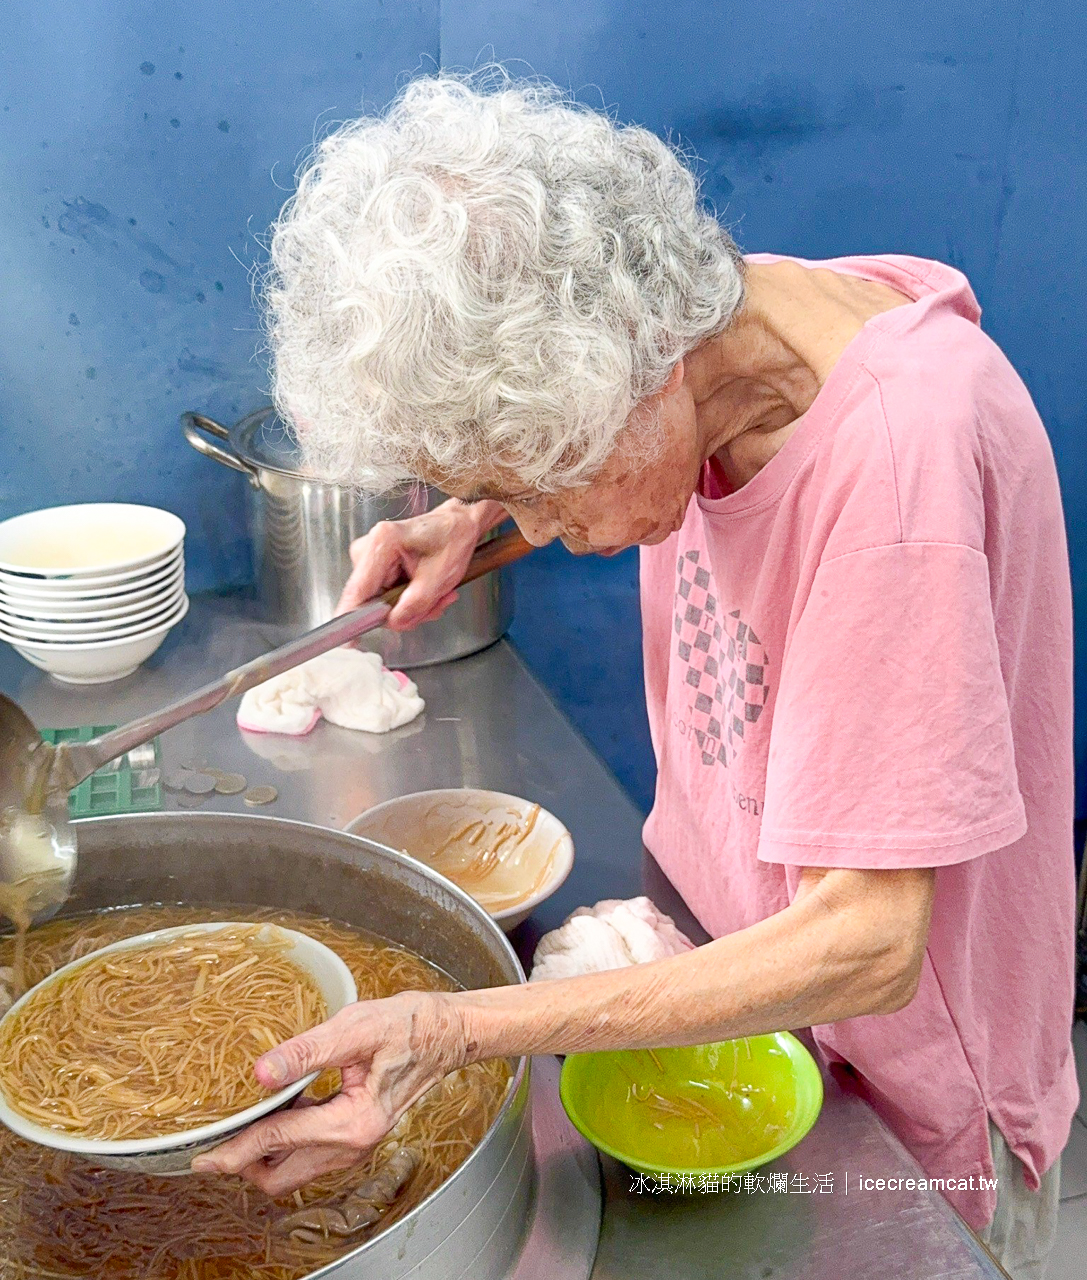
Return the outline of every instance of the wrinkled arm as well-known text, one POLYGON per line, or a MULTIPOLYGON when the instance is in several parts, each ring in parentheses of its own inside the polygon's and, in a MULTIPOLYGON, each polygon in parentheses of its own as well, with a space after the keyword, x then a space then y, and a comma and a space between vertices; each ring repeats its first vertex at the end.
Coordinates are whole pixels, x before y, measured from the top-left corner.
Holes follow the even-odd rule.
POLYGON ((919 977, 927 938, 935 874, 929 869, 871 871, 805 869, 795 902, 777 915, 687 953, 652 964, 519 988, 501 988, 449 997, 461 1008, 469 1060, 528 1053, 554 1053, 691 1044, 836 1021, 864 1014, 893 1012, 912 999, 919 977))

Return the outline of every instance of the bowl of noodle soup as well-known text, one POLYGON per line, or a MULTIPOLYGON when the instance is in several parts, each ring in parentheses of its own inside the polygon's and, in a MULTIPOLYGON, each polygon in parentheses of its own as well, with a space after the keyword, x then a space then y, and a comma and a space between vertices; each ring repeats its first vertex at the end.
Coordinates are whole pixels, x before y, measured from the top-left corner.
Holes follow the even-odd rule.
POLYGON ((0 1020, 0 1122, 26 1141, 87 1159, 97 1166, 165 1176, 189 1174, 192 1159, 294 1100, 317 1080, 317 1071, 274 1093, 262 1088, 252 1071, 256 1059, 285 1040, 314 1027, 357 999, 353 973, 334 950, 306 934, 271 923, 224 921, 188 924, 127 937, 59 968, 20 997, 0 1020))

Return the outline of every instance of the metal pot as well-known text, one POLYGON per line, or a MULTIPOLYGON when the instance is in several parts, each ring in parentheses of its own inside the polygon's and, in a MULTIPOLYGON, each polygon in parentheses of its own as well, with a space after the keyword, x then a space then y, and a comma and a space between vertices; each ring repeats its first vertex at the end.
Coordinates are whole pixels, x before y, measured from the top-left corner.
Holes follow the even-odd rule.
MULTIPOLYGON (((524 972, 504 935, 470 897, 417 862, 363 838, 274 817, 208 813, 167 813, 81 820, 78 871, 67 913, 152 902, 270 906, 320 913, 372 931, 422 954, 468 988, 524 983, 524 972)), ((379 1236, 314 1274, 351 1280, 497 1280, 508 1275, 522 1247, 530 1220, 536 1178, 529 1101, 529 1065, 519 1060, 506 1102, 475 1152, 432 1195, 379 1236)))
MULTIPOLYGON (((296 448, 289 429, 270 406, 251 413, 229 428, 205 416, 187 412, 181 419, 185 439, 199 452, 246 475, 250 483, 249 519, 260 593, 269 621, 302 631, 330 619, 351 568, 349 545, 379 522, 420 514, 446 500, 438 490, 417 483, 391 496, 369 497, 308 477, 301 471, 296 448)), ((505 570, 492 573, 460 589, 458 601, 437 620, 405 633, 377 631, 361 643, 380 654, 389 667, 420 667, 471 654, 499 639, 507 629, 512 616, 512 582, 505 570)))

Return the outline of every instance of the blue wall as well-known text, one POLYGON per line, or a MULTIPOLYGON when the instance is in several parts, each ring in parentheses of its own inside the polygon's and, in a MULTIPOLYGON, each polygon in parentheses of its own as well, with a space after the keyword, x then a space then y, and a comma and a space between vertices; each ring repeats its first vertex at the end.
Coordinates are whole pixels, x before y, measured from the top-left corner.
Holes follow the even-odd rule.
MULTIPOLYGON (((398 74, 429 65, 468 66, 491 56, 523 63, 628 118, 679 137, 702 157, 708 194, 746 247, 818 256, 867 251, 900 251, 942 258, 967 271, 986 310, 985 323, 1027 379, 1054 439, 1069 515, 1080 617, 1087 616, 1087 461, 1078 443, 1087 419, 1087 272, 1081 202, 1087 176, 1087 127, 1082 96, 1087 14, 1074 0, 913 0, 909 3, 796 5, 646 0, 443 0, 320 0, 196 0, 169 10, 134 0, 7 0, 0 70, 5 94, 0 121, 0 434, 0 515, 58 500, 113 497, 160 501, 189 521, 193 586, 240 580, 247 574, 240 479, 199 458, 179 441, 175 416, 189 406, 230 417, 258 402, 262 385, 245 267, 257 254, 254 239, 282 201, 295 161, 319 120, 338 119, 390 96, 398 74)), ((526 572, 517 638, 608 759, 643 800, 648 793, 647 746, 636 688, 637 623, 630 556, 576 578, 557 551, 526 572)), ((1087 749, 1087 705, 1081 701, 1080 746, 1087 749)))
POLYGON ((64 500, 145 500, 171 507, 189 525, 190 588, 246 579, 250 574, 241 477, 201 458, 181 440, 176 419, 185 408, 201 408, 231 420, 263 400, 264 375, 253 357, 258 337, 246 268, 260 255, 256 241, 284 200, 299 156, 311 145, 317 120, 342 119, 392 96, 401 73, 437 64, 438 0, 408 3, 397 0, 190 0, 176 6, 148 0, 6 0, 0 46, 0 369, 0 516, 64 500))

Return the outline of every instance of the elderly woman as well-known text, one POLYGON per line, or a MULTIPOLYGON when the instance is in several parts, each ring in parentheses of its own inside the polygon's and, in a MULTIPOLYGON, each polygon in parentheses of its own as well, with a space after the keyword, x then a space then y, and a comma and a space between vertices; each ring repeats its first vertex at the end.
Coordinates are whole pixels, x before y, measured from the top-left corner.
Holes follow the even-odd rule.
POLYGON ((576 106, 550 88, 503 83, 488 90, 445 76, 413 82, 384 116, 350 122, 325 141, 274 231, 268 299, 278 401, 300 425, 310 462, 329 478, 375 490, 417 476, 455 496, 429 515, 379 527, 355 545, 344 607, 370 597, 404 570, 413 577, 389 624, 408 629, 443 611, 478 539, 510 515, 531 542, 603 554, 640 544, 647 697, 659 775, 645 842, 715 942, 661 963, 524 987, 451 994, 414 993, 356 1006, 262 1059, 257 1072, 269 1087, 330 1064, 343 1068, 344 1091, 332 1101, 270 1119, 198 1163, 281 1192, 356 1160, 445 1072, 490 1056, 681 1045, 810 1025, 828 1061, 851 1069, 871 1102, 1017 1276, 1040 1275, 1055 1219, 1059 1157, 1078 1097, 1069 1039, 1073 975, 1070 594, 1058 484, 1046 435, 1023 384, 979 326, 979 307, 963 275, 939 263, 889 255, 810 262, 741 252, 700 202, 693 174, 656 136, 576 106))

